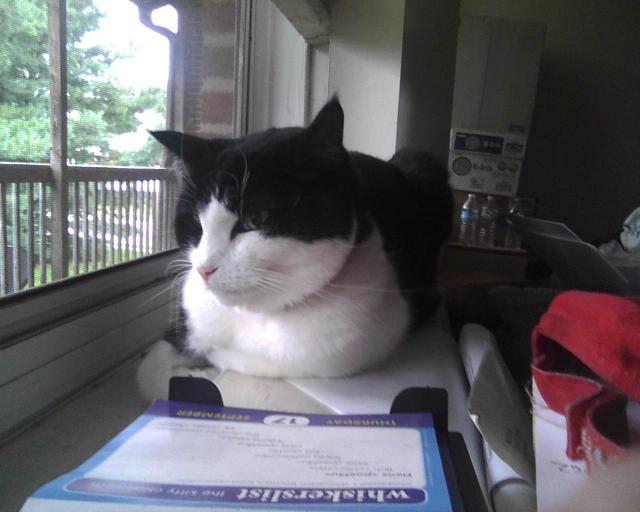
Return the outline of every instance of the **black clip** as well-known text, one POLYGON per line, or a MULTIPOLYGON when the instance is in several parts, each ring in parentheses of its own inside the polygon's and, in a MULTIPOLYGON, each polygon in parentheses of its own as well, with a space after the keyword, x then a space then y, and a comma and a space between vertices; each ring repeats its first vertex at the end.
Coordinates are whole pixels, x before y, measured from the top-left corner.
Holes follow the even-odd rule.
POLYGON ((199 377, 171 377, 169 384, 169 401, 183 402, 224 407, 221 393, 217 386, 208 379, 199 377))

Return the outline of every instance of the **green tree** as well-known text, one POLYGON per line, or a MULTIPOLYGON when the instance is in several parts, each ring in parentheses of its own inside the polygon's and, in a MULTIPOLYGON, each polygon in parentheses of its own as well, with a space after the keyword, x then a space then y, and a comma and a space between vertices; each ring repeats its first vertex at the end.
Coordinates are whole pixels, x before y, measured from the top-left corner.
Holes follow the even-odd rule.
MULTIPOLYGON (((96 30, 103 15, 90 0, 69 0, 67 7, 67 45, 68 128, 69 160, 77 164, 153 165, 159 161, 160 147, 149 143, 136 151, 119 152, 110 147, 110 139, 116 135, 135 131, 140 123, 135 116, 149 109, 164 115, 165 105, 165 92, 157 87, 138 91, 122 86, 110 72, 111 64, 128 56, 115 54, 102 46, 87 46, 81 43, 86 33, 96 30)), ((46 0, 0 0, 0 128, 0 160, 42 162, 47 162, 50 143, 48 56, 48 29, 46 0)))

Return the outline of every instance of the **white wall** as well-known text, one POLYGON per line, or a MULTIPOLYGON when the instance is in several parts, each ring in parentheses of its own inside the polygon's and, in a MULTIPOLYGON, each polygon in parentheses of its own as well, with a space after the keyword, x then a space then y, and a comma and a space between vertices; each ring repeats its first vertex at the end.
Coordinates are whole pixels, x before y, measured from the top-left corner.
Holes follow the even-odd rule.
POLYGON ((255 30, 252 36, 252 56, 250 67, 248 129, 250 133, 273 127, 300 126, 305 124, 306 94, 305 80, 307 44, 287 19, 271 1, 259 0, 254 3, 255 30))
POLYGON ((319 45, 315 45, 310 48, 309 59, 309 83, 307 115, 307 125, 319 111, 328 99, 329 89, 328 91, 329 63, 329 43, 319 45))
POLYGON ((329 76, 329 94, 337 93, 345 112, 345 127, 344 142, 347 149, 356 150, 387 159, 395 152, 398 114, 405 0, 334 0, 331 5, 331 30, 329 76))

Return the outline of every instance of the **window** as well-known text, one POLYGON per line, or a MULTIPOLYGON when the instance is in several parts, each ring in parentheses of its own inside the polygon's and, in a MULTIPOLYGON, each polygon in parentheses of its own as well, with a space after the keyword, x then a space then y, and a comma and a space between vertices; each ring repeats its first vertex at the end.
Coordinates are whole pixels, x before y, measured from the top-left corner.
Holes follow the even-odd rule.
POLYGON ((206 137, 238 135, 246 124, 243 112, 246 89, 242 66, 248 61, 246 35, 251 1, 239 0, 0 0, 0 245, 0 438, 42 413, 45 409, 132 356, 161 336, 172 313, 172 291, 166 280, 165 270, 173 257, 172 209, 178 193, 178 174, 148 137, 145 129, 162 126, 206 137), (137 39, 143 36, 155 42, 146 46, 137 39))
MULTIPOLYGON (((169 64, 169 40, 140 24, 136 6, 128 0, 19 0, 1 0, 2 23, 0 38, 3 56, 0 72, 3 85, 0 89, 0 273, 0 296, 172 248, 170 209, 175 196, 175 181, 167 170, 160 166, 160 148, 145 131, 165 126, 169 64)), ((177 12, 168 5, 156 13, 168 27, 177 28, 177 12)))

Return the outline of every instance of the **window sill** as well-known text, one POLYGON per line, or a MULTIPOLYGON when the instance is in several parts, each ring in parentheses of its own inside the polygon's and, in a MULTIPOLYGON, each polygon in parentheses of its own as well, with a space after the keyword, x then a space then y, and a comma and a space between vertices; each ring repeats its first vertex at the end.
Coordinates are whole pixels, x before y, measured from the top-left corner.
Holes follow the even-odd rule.
POLYGON ((35 420, 72 394, 111 370, 161 337, 171 318, 172 289, 165 276, 167 265, 177 254, 173 251, 70 280, 3 300, 1 310, 4 340, 0 341, 0 414, 0 439, 35 420))
POLYGON ((179 255, 179 250, 171 250, 162 253, 115 265, 106 268, 0 298, 0 315, 3 327, 0 333, 0 350, 34 335, 40 331, 50 329, 53 324, 60 323, 130 294, 166 280, 166 271, 168 264, 179 255))
POLYGON ((81 464, 144 411, 148 405, 136 389, 135 372, 139 358, 137 357, 120 366, 104 378, 87 386, 81 393, 73 397, 40 421, 15 436, 0 447, 0 487, 3 491, 0 497, 0 509, 7 512, 17 512, 31 494, 40 486, 81 464))

